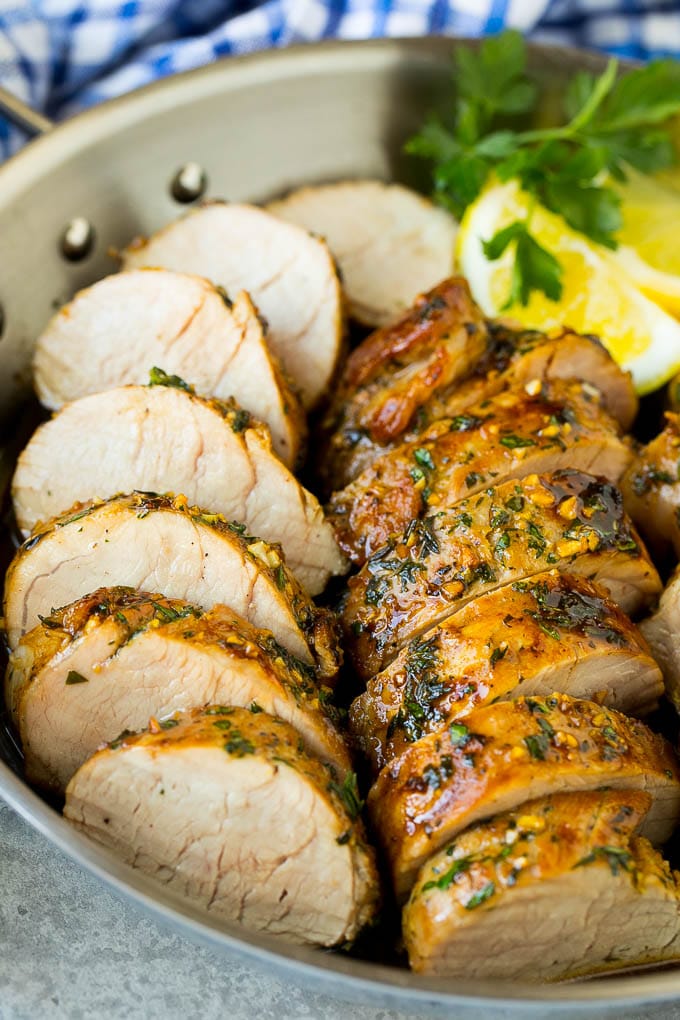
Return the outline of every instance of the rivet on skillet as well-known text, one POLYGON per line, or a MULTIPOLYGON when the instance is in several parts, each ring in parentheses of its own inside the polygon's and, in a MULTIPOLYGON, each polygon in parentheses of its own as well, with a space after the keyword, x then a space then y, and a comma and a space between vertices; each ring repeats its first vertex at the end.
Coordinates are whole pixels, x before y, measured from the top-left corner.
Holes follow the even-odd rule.
POLYGON ((185 204, 190 203, 203 196, 207 187, 207 177, 202 167, 196 162, 190 161, 179 168, 172 180, 170 186, 171 195, 176 201, 185 204))
POLYGON ((60 238, 60 250, 64 257, 70 261, 78 261, 84 259, 91 251, 94 243, 95 233, 93 228, 89 221, 83 217, 76 217, 67 224, 60 238))

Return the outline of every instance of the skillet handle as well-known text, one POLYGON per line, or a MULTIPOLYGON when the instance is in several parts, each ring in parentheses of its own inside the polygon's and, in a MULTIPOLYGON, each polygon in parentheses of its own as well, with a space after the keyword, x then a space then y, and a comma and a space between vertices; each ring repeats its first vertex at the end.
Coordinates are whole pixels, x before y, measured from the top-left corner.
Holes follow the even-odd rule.
POLYGON ((4 88, 0 87, 0 116, 5 117, 16 126, 24 131, 30 136, 40 135, 52 130, 53 122, 43 115, 33 109, 4 88))

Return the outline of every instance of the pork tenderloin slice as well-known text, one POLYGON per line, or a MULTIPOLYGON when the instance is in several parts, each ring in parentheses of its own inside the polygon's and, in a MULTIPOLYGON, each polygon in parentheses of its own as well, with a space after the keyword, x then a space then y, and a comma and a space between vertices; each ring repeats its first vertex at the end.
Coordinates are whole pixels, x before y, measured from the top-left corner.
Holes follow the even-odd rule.
POLYGON ((471 297, 467 283, 462 278, 454 277, 444 281, 417 299, 412 309, 394 324, 374 332, 352 352, 347 360, 333 400, 323 422, 323 432, 326 439, 318 468, 330 491, 348 484, 352 476, 352 464, 365 445, 384 444, 397 441, 438 389, 469 374, 486 349, 487 331, 483 317, 471 297))
POLYGON ((244 525, 227 521, 220 515, 188 506, 186 498, 135 493, 77 507, 67 514, 41 525, 17 552, 6 575, 4 608, 7 637, 11 648, 55 606, 64 606, 100 587, 127 586, 185 600, 205 610, 222 603, 254 625, 271 631, 285 649, 308 664, 314 664, 320 678, 331 679, 337 674, 339 656, 332 614, 316 608, 287 567, 280 549, 248 534, 244 525))
POLYGON ((604 409, 590 384, 564 381, 541 385, 537 380, 518 390, 507 390, 471 408, 466 414, 437 421, 409 442, 398 445, 362 472, 350 485, 331 496, 328 513, 342 550, 359 566, 394 535, 403 533, 409 522, 434 510, 446 508, 492 484, 534 473, 546 473, 566 467, 596 472, 612 482, 617 482, 634 456, 629 442, 620 437, 616 421, 604 409))
POLYGON ((595 387, 608 413, 618 421, 624 430, 629 429, 637 412, 638 404, 630 374, 621 370, 601 343, 593 337, 579 335, 567 330, 544 334, 536 331, 514 330, 500 320, 486 322, 487 339, 486 348, 473 363, 465 366, 465 371, 446 386, 436 389, 401 435, 389 441, 381 441, 349 425, 340 429, 331 441, 342 460, 343 471, 337 484, 346 484, 355 478, 378 458, 391 450, 396 443, 416 441, 423 431, 442 418, 457 418, 466 414, 470 409, 502 392, 548 382, 576 379, 595 387))
POLYGON ((506 389, 522 386, 535 379, 546 381, 577 379, 591 384, 599 391, 607 411, 618 421, 624 431, 630 430, 637 413, 639 404, 630 373, 621 369, 604 346, 595 336, 578 334, 567 328, 545 332, 513 328, 512 322, 501 319, 487 322, 489 340, 486 352, 467 379, 441 390, 425 409, 425 421, 460 413, 473 403, 506 389))
POLYGON ((49 519, 77 503, 136 490, 183 493, 189 501, 244 523, 250 532, 282 545, 288 566, 311 595, 320 593, 332 574, 341 573, 347 568, 319 502, 297 480, 273 452, 269 431, 235 403, 203 398, 186 389, 168 384, 166 376, 153 374, 163 385, 127 386, 84 397, 68 405, 36 431, 19 458, 12 485, 14 509, 20 527, 27 535, 39 520, 49 519))
POLYGON ((160 266, 176 271, 194 273, 207 278, 232 293, 245 289, 269 325, 268 343, 299 390, 305 407, 312 407, 324 395, 333 376, 341 349, 343 326, 341 290, 333 259, 325 244, 302 229, 252 205, 209 202, 195 209, 148 238, 133 242, 122 254, 123 269, 160 266))
POLYGON ((643 791, 618 790, 563 794, 542 798, 465 831, 423 866, 403 914, 403 931, 411 966, 416 972, 451 978, 557 981, 675 960, 680 956, 680 878, 647 840, 634 835, 651 802, 643 791))
POLYGON ((329 691, 316 684, 313 669, 286 651, 270 632, 257 629, 223 605, 205 612, 191 604, 125 588, 103 588, 51 615, 24 637, 10 657, 7 673, 7 702, 22 742, 28 779, 61 794, 74 773, 100 746, 122 732, 143 729, 151 716, 163 721, 177 711, 215 703, 239 706, 279 716, 295 727, 309 752, 330 765, 342 780, 352 767, 346 745, 325 707, 329 691))
POLYGON ((640 628, 650 647, 653 656, 661 668, 664 678, 666 693, 679 713, 680 710, 680 567, 676 567, 661 596, 658 606, 653 614, 641 622, 640 628))
POLYGON ((509 481, 411 523, 402 536, 392 538, 349 580, 341 620, 355 668, 361 677, 367 679, 386 666, 404 645, 484 593, 531 577, 551 567, 599 582, 626 613, 637 613, 650 605, 661 590, 660 578, 623 508, 620 492, 610 483, 582 472, 563 470, 550 474, 509 481))
POLYGON ((329 946, 350 943, 375 914, 378 896, 377 877, 372 849, 365 844, 362 824, 338 795, 331 770, 300 749, 298 732, 282 719, 230 706, 215 706, 178 715, 138 736, 121 738, 96 754, 81 767, 67 787, 64 815, 79 831, 110 848, 127 863, 154 877, 170 890, 183 895, 216 916, 301 943, 329 946))
POLYGON ((449 213, 408 188, 375 180, 351 180, 326 185, 308 186, 295 190, 282 199, 268 204, 268 211, 325 239, 339 267, 350 316, 359 322, 372 327, 386 325, 407 309, 420 294, 452 274, 457 223, 449 213))
POLYGON ((653 710, 664 690, 661 673, 642 635, 602 588, 582 578, 553 570, 481 595, 438 626, 411 641, 387 668, 368 681, 366 691, 355 700, 350 709, 350 728, 357 743, 376 773, 427 733, 439 733, 480 706, 519 696, 543 696, 558 690, 577 698, 594 700, 628 714, 645 714, 653 710))
POLYGON ((233 397, 270 427, 277 456, 292 467, 301 455, 307 428, 303 411, 266 344, 266 329, 246 293, 238 293, 232 306, 208 280, 186 274, 146 269, 110 275, 80 292, 54 316, 36 343, 33 361, 34 383, 40 401, 53 411, 85 395, 125 385, 147 383, 152 366, 192 381, 199 391, 223 399, 233 397))
POLYGON ((383 769, 368 795, 369 812, 388 859, 397 896, 405 898, 426 859, 468 826, 543 795, 599 789, 644 789, 654 798, 641 830, 653 843, 663 843, 670 837, 680 818, 680 772, 670 744, 642 723, 596 703, 556 693, 548 697, 522 698, 477 708, 462 723, 454 723, 448 730, 423 737, 383 769))
POLYGON ((680 419, 676 413, 666 413, 667 424, 663 431, 641 450, 620 481, 626 508, 642 534, 651 550, 661 559, 667 556, 671 547, 676 557, 680 557, 680 419))

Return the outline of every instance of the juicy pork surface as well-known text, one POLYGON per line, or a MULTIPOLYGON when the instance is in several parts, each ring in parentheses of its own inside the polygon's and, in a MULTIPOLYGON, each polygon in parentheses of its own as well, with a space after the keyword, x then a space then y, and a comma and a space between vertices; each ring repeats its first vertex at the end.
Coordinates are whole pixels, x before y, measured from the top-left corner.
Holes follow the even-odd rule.
POLYGON ((178 711, 213 704, 233 705, 278 716, 295 727, 308 751, 333 768, 341 780, 351 768, 349 753, 324 704, 329 691, 316 684, 313 669, 286 651, 269 632, 257 629, 223 605, 205 612, 191 604, 125 588, 103 588, 48 616, 24 637, 10 657, 7 671, 6 698, 10 714, 21 738, 28 780, 61 793, 77 769, 102 745, 122 732, 145 729, 151 716, 162 722, 178 711))
POLYGON ((621 487, 627 511, 635 522, 649 546, 660 558, 667 554, 671 545, 676 557, 680 557, 680 419, 676 413, 666 413, 667 423, 663 431, 642 449, 621 480, 621 487))
POLYGON ((409 893, 421 865, 447 842, 470 825, 516 807, 538 796, 603 788, 622 790, 641 789, 652 794, 652 803, 640 831, 654 843, 663 843, 672 835, 680 816, 680 776, 677 762, 669 743, 642 723, 596 703, 555 694, 548 697, 522 698, 477 708, 463 722, 454 724, 447 730, 425 736, 383 769, 368 796, 369 812, 388 859, 397 896, 402 899, 409 893))
POLYGON ((599 582, 626 613, 637 613, 650 606, 661 590, 660 578, 623 508, 620 492, 608 482, 582 472, 567 470, 509 481, 411 523, 401 537, 391 539, 350 579, 340 618, 356 671, 366 680, 386 666, 407 643, 485 592, 532 577, 550 567, 599 582))
POLYGON ((661 667, 664 677, 666 693, 680 713, 680 565, 675 570, 664 589, 655 612, 648 618, 641 622, 641 630, 649 645, 655 659, 661 667))
POLYGON ((375 180, 360 180, 300 188, 266 207, 270 212, 324 238, 338 264, 351 317, 367 326, 382 326, 394 321, 419 295, 452 274, 457 223, 450 214, 408 188, 375 180))
POLYGON ((470 408, 466 414, 441 419, 424 429, 416 438, 393 448, 361 473, 350 485, 331 496, 328 511, 340 546, 355 563, 361 564, 394 535, 402 533, 411 521, 435 510, 446 508, 491 485, 498 485, 506 479, 570 468, 595 472, 612 482, 617 482, 634 456, 629 443, 619 436, 618 423, 606 412, 589 384, 562 382, 543 384, 536 380, 525 389, 507 390, 470 408))
POLYGON ((56 516, 77 503, 136 491, 182 493, 190 502, 244 523, 248 531, 282 545, 288 566, 311 595, 322 591, 330 577, 347 568, 317 498, 301 486, 272 450, 269 431, 235 403, 205 399, 174 385, 126 386, 85 397, 64 407, 52 420, 39 427, 19 457, 11 488, 17 522, 25 535, 40 521, 56 516))
POLYGON ((127 863, 146 872, 174 892, 182 894, 218 916, 301 943, 329 946, 349 943, 375 914, 378 896, 376 865, 353 806, 344 803, 329 769, 300 749, 298 732, 282 719, 230 706, 215 706, 177 716, 136 737, 123 737, 91 757, 68 784, 64 814, 71 823, 94 840, 111 848, 127 863))
POLYGON ((123 269, 159 266, 176 271, 198 274, 225 288, 230 296, 245 289, 269 325, 268 342, 289 376, 299 388, 305 408, 316 404, 326 392, 334 373, 340 352, 343 332, 343 315, 341 289, 333 259, 325 244, 302 229, 252 205, 211 202, 203 205, 165 227, 147 239, 134 242, 122 253, 123 269))
POLYGON ((465 377, 483 354, 487 343, 487 330, 482 314, 472 300, 467 283, 459 277, 451 277, 419 297, 409 311, 395 323, 373 333, 351 353, 346 362, 332 401, 323 423, 323 430, 328 439, 319 458, 319 473, 330 490, 346 485, 357 472, 355 463, 365 445, 386 444, 397 441, 423 407, 441 387, 465 377))
POLYGON ((662 675, 642 635, 602 588, 581 577, 563 575, 553 570, 490 592, 473 601, 433 629, 414 639, 387 668, 369 680, 365 691, 353 703, 350 710, 351 732, 375 773, 427 733, 439 733, 480 706, 523 696, 545 696, 557 689, 573 697, 594 700, 629 714, 646 714, 655 708, 663 690, 662 675))
POLYGON ((500 979, 529 982, 561 980, 604 973, 611 970, 677 960, 680 955, 680 877, 637 831, 649 807, 650 797, 642 791, 618 790, 564 794, 538 799, 486 823, 473 826, 427 862, 421 870, 403 915, 404 936, 411 966, 418 972, 442 977, 500 979))
POLYGON ((315 668, 320 678, 329 679, 336 675, 339 663, 333 618, 328 612, 316 608, 285 564, 280 548, 248 534, 244 525, 226 521, 219 515, 188 506, 185 498, 137 493, 77 507, 67 514, 41 525, 17 552, 6 575, 4 602, 5 626, 10 648, 15 648, 22 635, 37 625, 55 607, 64 606, 100 587, 127 586, 182 599, 206 610, 223 603, 255 626, 270 630, 285 649, 315 668))
MULTIPOLYGON (((335 430, 328 443, 336 488, 346 485, 397 443, 415 441, 423 430, 441 418, 456 418, 501 392, 558 380, 577 380, 595 387, 608 413, 625 429, 629 429, 637 412, 638 402, 629 373, 622 371, 599 341, 592 337, 579 335, 567 330, 545 334, 535 331, 516 330, 501 321, 486 321, 483 348, 475 335, 465 360, 460 362, 452 380, 441 384, 439 380, 408 422, 401 421, 399 430, 385 436, 373 428, 370 420, 358 419, 354 404, 363 394, 339 394, 331 424, 335 430)), ((476 326, 478 317, 471 302, 468 306, 462 305, 460 313, 462 323, 469 319, 476 326)), ((382 395, 379 382, 371 399, 376 406, 389 396, 389 389, 382 395)), ((376 333, 364 343, 380 347, 382 334, 376 333)))
POLYGON ((233 305, 207 280, 197 276, 147 269, 110 275, 80 292, 55 315, 37 341, 33 361, 34 383, 40 401, 51 410, 89 394, 128 384, 145 384, 154 365, 191 382, 200 392, 224 399, 232 397, 270 427, 277 456, 292 467, 302 454, 306 432, 304 411, 267 346, 266 330, 247 293, 235 293, 233 305))

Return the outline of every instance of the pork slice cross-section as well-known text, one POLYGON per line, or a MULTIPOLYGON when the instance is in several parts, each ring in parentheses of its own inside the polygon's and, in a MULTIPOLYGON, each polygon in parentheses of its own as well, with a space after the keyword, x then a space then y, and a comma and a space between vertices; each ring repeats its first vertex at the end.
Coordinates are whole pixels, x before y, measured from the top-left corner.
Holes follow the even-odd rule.
POLYGON ((147 239, 135 242, 122 253, 124 269, 160 266, 171 270, 198 274, 224 288, 229 295, 245 289, 269 325, 268 340, 288 375, 300 392, 306 408, 314 405, 325 394, 333 375, 340 352, 343 329, 341 289, 333 259, 325 244, 302 229, 252 205, 209 202, 171 223, 147 239))
POLYGON ((433 287, 453 271, 457 223, 449 213, 408 188, 375 180, 357 180, 300 188, 267 206, 269 211, 324 238, 339 266, 351 316, 367 326, 382 326, 392 321, 408 307, 418 294, 433 287))
POLYGON ((590 386, 577 382, 535 383, 526 389, 505 391, 471 408, 465 415, 442 419, 425 429, 415 439, 395 447, 362 472, 350 485, 333 495, 328 510, 341 546, 355 562, 361 564, 393 535, 403 532, 410 521, 436 509, 446 508, 493 484, 534 473, 544 473, 566 467, 593 472, 616 483, 634 456, 630 444, 620 437, 617 423, 604 409, 590 386))
POLYGON ((546 695, 557 689, 574 697, 595 700, 629 714, 646 714, 655 708, 664 688, 661 673, 641 633, 608 597, 605 590, 581 577, 563 575, 553 570, 484 594, 429 631, 412 641, 387 668, 368 681, 366 691, 355 700, 349 713, 353 734, 376 772, 427 733, 441 732, 481 705, 523 696, 546 695))
POLYGON ((300 943, 328 946, 349 943, 374 916, 377 902, 377 876, 372 852, 366 845, 360 820, 338 793, 331 771, 300 748, 298 731, 279 718, 229 706, 212 706, 192 713, 180 714, 136 737, 124 737, 95 754, 74 776, 66 790, 65 818, 92 839, 112 849, 127 863, 151 875, 172 892, 182 894, 213 915, 300 943))
POLYGON ((11 489, 17 521, 26 535, 37 523, 64 512, 74 504, 135 491, 182 493, 191 502, 244 523, 250 532, 282 545, 288 566, 311 595, 320 593, 331 575, 344 571, 345 563, 318 500, 300 484, 272 450, 269 431, 235 403, 205 399, 174 385, 125 386, 88 396, 69 404, 36 431, 19 458, 11 489))
POLYGON ((223 603, 255 626, 270 630, 282 646, 308 664, 315 663, 320 678, 332 678, 338 670, 338 653, 332 615, 316 607, 287 568, 280 548, 248 534, 244 525, 226 521, 221 515, 188 506, 186 498, 137 493, 79 507, 37 529, 18 551, 6 575, 4 611, 8 642, 13 649, 23 635, 56 607, 64 606, 100 587, 127 586, 185 600, 204 610, 223 603))
POLYGON ((649 606, 661 590, 660 578, 623 508, 621 494, 612 484, 585 473, 566 469, 545 476, 532 475, 489 488, 443 511, 432 510, 426 517, 413 521, 403 534, 379 549, 350 581, 342 619, 355 667, 365 679, 384 667, 404 645, 485 592, 523 580, 551 568, 599 582, 626 613, 638 613, 649 606))
POLYGON ((649 798, 643 791, 620 790, 563 794, 542 798, 462 832, 450 846, 434 855, 421 870, 403 915, 404 935, 412 969, 440 977, 529 982, 563 980, 677 960, 680 955, 680 892, 677 874, 636 830, 648 810, 649 798))
POLYGON ((303 410, 267 346, 265 329, 247 293, 234 294, 234 304, 227 303, 224 297, 207 279, 163 270, 140 270, 108 276, 78 294, 54 316, 36 343, 33 364, 35 388, 42 403, 53 411, 82 396, 127 384, 148 383, 150 370, 156 366, 191 382, 202 393, 224 399, 232 397, 270 427, 276 454, 291 467, 298 461, 307 431, 303 410))
POLYGON ((383 769, 369 794, 368 803, 374 825, 390 863, 397 896, 407 895, 420 868, 429 856, 470 825, 544 795, 601 788, 646 790, 653 798, 641 830, 653 843, 664 843, 674 831, 680 815, 680 777, 677 760, 669 743, 642 723, 590 701, 555 694, 548 697, 520 698, 478 708, 461 723, 454 724, 446 731, 425 736, 383 769))
POLYGON ((328 690, 317 685, 313 669, 286 651, 268 631, 259 630, 223 605, 205 612, 189 603, 123 588, 102 588, 47 617, 24 637, 9 659, 6 689, 8 706, 22 741, 28 778, 61 793, 76 770, 102 743, 113 740, 120 732, 143 729, 151 716, 163 721, 177 711, 214 703, 235 705, 280 716, 295 726, 309 751, 334 768, 342 780, 351 767, 348 752, 324 705, 328 690))

